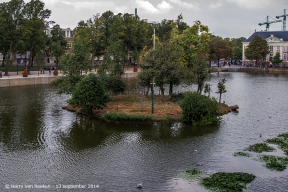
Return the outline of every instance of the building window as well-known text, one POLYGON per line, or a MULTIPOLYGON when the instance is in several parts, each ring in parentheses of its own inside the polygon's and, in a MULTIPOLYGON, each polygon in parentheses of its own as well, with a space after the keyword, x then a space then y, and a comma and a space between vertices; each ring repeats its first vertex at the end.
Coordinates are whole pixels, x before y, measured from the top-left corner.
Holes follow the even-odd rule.
POLYGON ((287 61, 287 53, 284 53, 283 56, 283 60, 286 61, 287 61))
POLYGON ((270 52, 273 52, 273 46, 270 46, 270 52))
POLYGON ((287 46, 284 46, 283 48, 283 52, 287 52, 287 46))
POLYGON ((280 46, 277 46, 277 52, 280 52, 280 46))
POLYGON ((69 37, 70 32, 68 30, 67 33, 67 37, 69 37))

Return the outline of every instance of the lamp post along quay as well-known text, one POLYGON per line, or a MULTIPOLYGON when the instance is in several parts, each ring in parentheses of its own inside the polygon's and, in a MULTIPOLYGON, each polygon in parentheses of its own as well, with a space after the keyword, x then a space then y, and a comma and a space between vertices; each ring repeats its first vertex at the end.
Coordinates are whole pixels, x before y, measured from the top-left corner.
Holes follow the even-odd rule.
POLYGON ((154 77, 152 83, 150 83, 151 89, 151 98, 152 102, 151 107, 151 113, 154 114, 154 87, 155 83, 154 82, 154 77))

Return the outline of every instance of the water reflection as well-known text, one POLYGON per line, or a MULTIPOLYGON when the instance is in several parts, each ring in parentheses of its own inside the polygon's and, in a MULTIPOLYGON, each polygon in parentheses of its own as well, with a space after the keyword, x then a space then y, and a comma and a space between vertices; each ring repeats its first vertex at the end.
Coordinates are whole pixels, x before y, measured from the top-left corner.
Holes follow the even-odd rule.
MULTIPOLYGON (((286 103, 286 98, 288 94, 287 76, 280 74, 219 73, 210 75, 210 82, 212 90, 211 95, 217 99, 217 84, 219 79, 226 78, 227 93, 223 94, 223 100, 230 105, 240 105, 239 113, 231 113, 224 116, 220 126, 200 127, 194 127, 180 123, 173 123, 169 124, 157 123, 145 125, 109 124, 101 121, 78 117, 73 113, 61 109, 69 96, 56 94, 56 90, 48 86, 36 86, 1 88, 0 101, 0 149, 1 153, 0 162, 0 186, 7 183, 16 184, 80 184, 98 184, 100 187, 99 191, 138 191, 136 184, 142 182, 144 191, 190 191, 194 189, 198 191, 207 191, 194 181, 186 181, 176 176, 184 170, 196 168, 204 172, 205 176, 220 171, 241 171, 254 174, 258 177, 248 188, 252 191, 275 191, 287 188, 287 182, 288 171, 280 172, 274 172, 264 168, 262 163, 248 158, 234 157, 232 153, 242 150, 251 144, 262 142, 287 131, 288 120, 285 115, 288 110, 286 103), (200 162, 201 166, 197 166, 200 162)), ((178 86, 175 91, 193 90, 197 86, 178 86)), ((137 93, 142 88, 137 88, 137 93)))

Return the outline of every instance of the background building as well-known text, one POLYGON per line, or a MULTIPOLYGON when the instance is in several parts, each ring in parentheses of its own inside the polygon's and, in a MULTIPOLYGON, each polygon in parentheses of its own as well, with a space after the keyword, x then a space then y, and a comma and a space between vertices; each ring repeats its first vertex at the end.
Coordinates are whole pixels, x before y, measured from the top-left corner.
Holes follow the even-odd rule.
POLYGON ((266 62, 272 59, 276 54, 276 53, 280 53, 280 56, 283 61, 279 66, 281 67, 286 66, 288 66, 287 63, 287 57, 288 51, 287 53, 288 45, 288 31, 259 31, 254 33, 247 39, 247 40, 243 42, 243 53, 242 58, 243 64, 251 63, 255 63, 255 61, 251 61, 246 58, 245 54, 245 50, 256 34, 257 35, 258 35, 267 41, 270 52, 270 53, 266 55, 265 62, 266 62))

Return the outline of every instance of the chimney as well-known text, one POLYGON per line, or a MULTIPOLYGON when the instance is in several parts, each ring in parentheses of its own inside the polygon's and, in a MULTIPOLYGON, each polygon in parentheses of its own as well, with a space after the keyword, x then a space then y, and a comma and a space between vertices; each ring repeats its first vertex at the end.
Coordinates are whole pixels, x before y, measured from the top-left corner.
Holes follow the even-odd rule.
POLYGON ((137 8, 135 8, 135 18, 137 15, 137 8))

